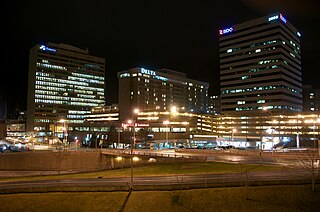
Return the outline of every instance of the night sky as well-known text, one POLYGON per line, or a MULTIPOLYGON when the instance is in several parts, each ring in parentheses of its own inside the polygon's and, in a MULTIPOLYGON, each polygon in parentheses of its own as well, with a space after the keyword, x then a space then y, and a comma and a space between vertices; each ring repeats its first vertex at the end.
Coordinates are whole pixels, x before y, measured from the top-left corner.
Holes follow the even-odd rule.
POLYGON ((90 54, 106 58, 106 89, 107 104, 117 103, 118 88, 116 72, 139 66, 150 69, 166 68, 187 73, 187 77, 210 83, 209 95, 217 95, 219 91, 219 80, 218 29, 277 12, 281 12, 302 34, 301 40, 303 83, 320 87, 320 78, 315 77, 319 69, 318 62, 320 58, 319 0, 232 0, 164 1, 152 0, 146 1, 132 0, 128 1, 114 0, 86 1, 66 0, 34 1, 10 1, 2 6, 1 20, 2 30, 2 47, 4 46, 1 69, 0 106, 0 119, 3 112, 3 102, 7 100, 8 112, 12 111, 15 107, 26 111, 27 99, 27 85, 29 49, 36 44, 49 42, 64 43, 83 48, 88 48, 90 54))

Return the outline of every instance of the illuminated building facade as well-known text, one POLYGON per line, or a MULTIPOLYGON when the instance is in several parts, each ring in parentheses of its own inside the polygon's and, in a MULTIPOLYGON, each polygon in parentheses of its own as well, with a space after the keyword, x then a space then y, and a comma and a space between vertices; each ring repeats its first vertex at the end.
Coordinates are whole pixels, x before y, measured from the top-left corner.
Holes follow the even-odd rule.
POLYGON ((28 94, 27 117, 27 130, 31 131, 35 130, 40 131, 53 131, 52 126, 56 124, 59 120, 64 119, 68 123, 83 123, 85 115, 90 113, 92 107, 104 106, 105 100, 105 59, 90 55, 88 50, 84 50, 67 44, 59 44, 49 43, 46 45, 36 45, 30 49, 29 60, 28 94))
POLYGON ((209 83, 198 81, 187 78, 186 74, 168 69, 160 69, 155 71, 137 67, 124 71, 118 72, 119 86, 119 102, 120 120, 132 119, 132 114, 134 109, 145 110, 169 110, 173 106, 182 109, 180 111, 200 113, 208 113, 208 93, 209 83))
POLYGON ((297 112, 302 111, 302 80, 301 67, 300 34, 296 28, 280 13, 275 14, 228 27, 219 31, 220 75, 221 107, 222 113, 226 113, 260 111, 265 107, 269 110, 283 112, 297 112))
POLYGON ((114 104, 111 105, 99 107, 95 107, 91 109, 91 113, 87 115, 85 115, 85 122, 103 123, 108 122, 118 122, 119 120, 119 110, 118 105, 114 104))
POLYGON ((313 88, 312 85, 303 85, 303 111, 306 112, 310 112, 314 111, 315 112, 319 112, 320 110, 320 89, 318 88, 313 88))

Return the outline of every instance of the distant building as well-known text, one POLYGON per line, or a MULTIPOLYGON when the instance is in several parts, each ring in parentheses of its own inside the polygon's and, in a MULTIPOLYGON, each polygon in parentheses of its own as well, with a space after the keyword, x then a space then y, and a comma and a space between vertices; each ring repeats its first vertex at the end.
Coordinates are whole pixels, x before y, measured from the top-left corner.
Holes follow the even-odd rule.
POLYGON ((297 112, 302 111, 302 87, 300 33, 280 12, 272 15, 252 20, 239 24, 229 26, 220 30, 219 46, 220 50, 220 84, 222 113, 226 113, 260 111, 264 108, 274 111, 289 112, 297 112))
POLYGON ((303 110, 304 112, 308 112, 312 111, 319 112, 320 110, 320 89, 314 88, 310 85, 304 85, 303 88, 303 110))
POLYGON ((209 84, 207 83, 187 78, 186 74, 168 69, 150 70, 138 67, 123 71, 118 72, 119 86, 119 104, 120 120, 132 119, 134 109, 145 110, 169 110, 173 106, 178 108, 182 111, 198 113, 208 113, 208 92, 209 84))
POLYGON ((218 96, 211 96, 209 97, 209 101, 208 106, 210 115, 211 114, 220 114, 221 112, 221 104, 220 95, 218 96))
POLYGON ((105 59, 90 55, 88 50, 84 50, 67 44, 59 44, 49 43, 45 45, 38 44, 31 48, 29 58, 28 98, 27 111, 27 130, 30 131, 36 130, 41 131, 54 131, 55 125, 59 120, 64 119, 68 123, 82 123, 86 114, 90 113, 92 107, 103 106, 105 103, 105 59))

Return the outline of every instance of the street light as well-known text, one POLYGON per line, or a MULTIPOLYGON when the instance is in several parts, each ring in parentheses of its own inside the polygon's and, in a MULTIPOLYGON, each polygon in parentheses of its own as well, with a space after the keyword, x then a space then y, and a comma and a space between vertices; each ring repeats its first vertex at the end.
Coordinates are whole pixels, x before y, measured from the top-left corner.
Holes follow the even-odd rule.
POLYGON ((135 139, 135 135, 134 131, 135 131, 134 127, 135 123, 134 124, 132 120, 128 120, 128 122, 129 126, 133 124, 133 138, 129 140, 131 140, 130 155, 131 155, 130 160, 131 176, 131 190, 133 190, 133 140, 135 139))
POLYGON ((133 110, 134 117, 133 130, 133 139, 134 137, 133 143, 134 143, 133 145, 135 148, 136 144, 136 139, 135 130, 135 126, 137 122, 137 116, 139 112, 139 108, 138 110, 137 108, 133 110))

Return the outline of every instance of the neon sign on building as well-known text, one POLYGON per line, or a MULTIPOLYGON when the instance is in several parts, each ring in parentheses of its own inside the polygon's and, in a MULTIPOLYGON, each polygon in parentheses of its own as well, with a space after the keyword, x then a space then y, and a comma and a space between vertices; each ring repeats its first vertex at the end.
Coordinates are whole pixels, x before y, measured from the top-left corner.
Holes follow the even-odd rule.
POLYGON ((50 48, 44 45, 42 45, 38 48, 41 50, 46 51, 56 52, 56 49, 50 48))
POLYGON ((271 21, 279 19, 280 16, 280 20, 284 22, 285 23, 287 23, 287 19, 281 14, 277 15, 275 15, 268 18, 268 21, 271 21))
POLYGON ((219 30, 219 34, 221 35, 230 33, 234 30, 233 29, 232 27, 228 28, 227 28, 219 30))
POLYGON ((154 71, 142 68, 141 67, 141 71, 139 71, 143 74, 154 75, 155 77, 156 73, 155 71, 154 71))

